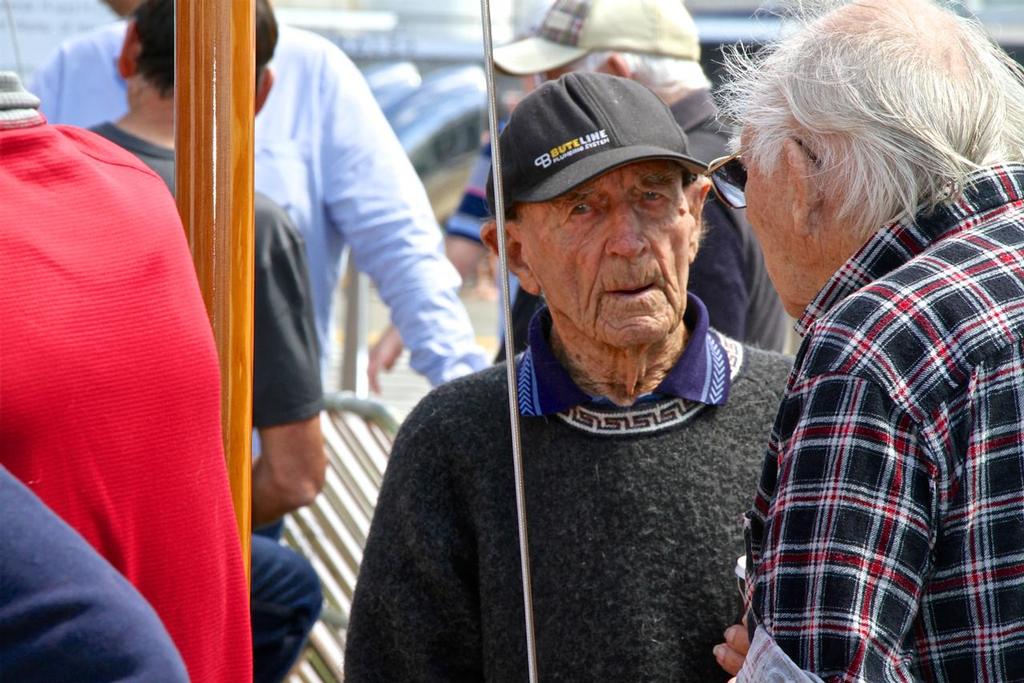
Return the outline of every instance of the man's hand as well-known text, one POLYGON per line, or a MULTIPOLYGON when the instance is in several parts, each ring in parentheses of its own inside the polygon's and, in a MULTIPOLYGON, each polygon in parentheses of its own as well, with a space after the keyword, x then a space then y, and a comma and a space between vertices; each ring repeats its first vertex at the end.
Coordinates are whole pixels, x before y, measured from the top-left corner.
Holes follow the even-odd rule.
POLYGON ((750 645, 748 637, 746 623, 730 626, 724 633, 725 642, 715 646, 713 651, 717 661, 724 670, 735 676, 739 671, 743 664, 750 645))
POLYGON ((320 419, 318 414, 305 420, 276 426, 258 429, 261 445, 261 454, 253 466, 252 479, 252 525, 256 527, 271 523, 281 518, 286 513, 311 503, 324 485, 327 462, 320 426, 320 419))
POLYGON ((396 327, 391 324, 382 334, 370 350, 367 369, 368 381, 370 389, 375 394, 381 394, 379 379, 381 371, 391 371, 404 348, 401 337, 396 327))

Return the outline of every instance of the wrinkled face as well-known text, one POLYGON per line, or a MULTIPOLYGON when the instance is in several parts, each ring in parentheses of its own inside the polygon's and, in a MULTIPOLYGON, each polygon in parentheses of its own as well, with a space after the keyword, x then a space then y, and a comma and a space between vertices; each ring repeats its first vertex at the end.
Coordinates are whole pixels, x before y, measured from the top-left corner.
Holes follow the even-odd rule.
POLYGON ((688 269, 696 255, 700 234, 700 211, 709 186, 705 177, 696 178, 671 161, 638 162, 611 171, 552 201, 519 205, 517 219, 508 223, 509 235, 520 244, 521 263, 516 269, 525 290, 544 293, 558 334, 568 344, 578 334, 597 342, 621 348, 657 343, 679 328, 685 310, 688 269))

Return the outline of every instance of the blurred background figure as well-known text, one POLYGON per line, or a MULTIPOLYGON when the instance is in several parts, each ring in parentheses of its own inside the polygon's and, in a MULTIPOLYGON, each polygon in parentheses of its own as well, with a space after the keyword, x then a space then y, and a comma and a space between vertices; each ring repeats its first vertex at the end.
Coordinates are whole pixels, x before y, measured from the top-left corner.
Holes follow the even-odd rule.
MULTIPOLYGON (((287 211, 306 240, 322 369, 335 339, 329 334, 333 300, 347 247, 358 268, 371 276, 406 346, 411 350, 410 365, 435 385, 484 367, 489 361, 475 342, 472 326, 457 293, 461 280, 442 252, 442 236, 420 181, 357 68, 332 42, 303 30, 282 26, 273 64, 276 83, 256 121, 256 187, 287 211)), ((109 25, 64 43, 34 74, 30 88, 41 98, 43 111, 51 122, 90 126, 119 119, 127 110, 125 85, 115 66, 124 35, 124 23, 109 25)))
MULTIPOLYGON (((282 515, 312 502, 323 486, 326 464, 319 416, 323 404, 318 356, 304 243, 286 213, 263 194, 255 193, 255 267, 253 393, 253 424, 257 431, 257 456, 252 475, 252 523, 254 528, 275 524, 252 538, 251 604, 255 682, 273 683, 282 679, 298 656, 319 614, 322 600, 317 576, 308 560, 276 542, 282 515)), ((174 0, 145 0, 133 13, 117 67, 126 82, 129 111, 123 118, 94 127, 94 131, 130 151, 161 176, 172 192, 174 185, 174 0)), ((276 46, 278 27, 267 0, 256 0, 256 111, 262 107, 273 83, 273 72, 267 67, 276 46)))

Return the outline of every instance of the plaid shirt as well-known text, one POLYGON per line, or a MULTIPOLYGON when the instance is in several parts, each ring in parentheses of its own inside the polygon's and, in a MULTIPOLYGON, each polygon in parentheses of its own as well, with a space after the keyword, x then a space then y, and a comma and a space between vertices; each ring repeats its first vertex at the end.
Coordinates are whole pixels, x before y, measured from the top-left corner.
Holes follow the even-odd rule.
MULTIPOLYGON (((749 514, 751 608, 761 630, 797 665, 830 681, 1024 681, 1024 165, 1004 165, 977 171, 961 198, 917 219, 884 227, 833 276, 799 322, 805 337, 774 427, 754 508, 749 514)), ((744 679, 764 680, 765 671, 745 671, 744 679)), ((770 658, 748 657, 748 669, 770 658)))

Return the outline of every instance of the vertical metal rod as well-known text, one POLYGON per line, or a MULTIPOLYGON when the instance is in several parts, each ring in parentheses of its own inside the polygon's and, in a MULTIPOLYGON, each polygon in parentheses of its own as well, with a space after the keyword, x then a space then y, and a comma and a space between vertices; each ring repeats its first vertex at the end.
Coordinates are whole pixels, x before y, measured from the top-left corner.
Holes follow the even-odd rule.
POLYGON ((176 0, 176 26, 175 129, 177 202, 190 244, 198 278, 215 337, 221 372, 221 411, 223 443, 247 578, 250 569, 252 368, 254 256, 253 225, 255 62, 254 0, 176 0))
POLYGON ((345 319, 344 326, 345 334, 342 351, 341 372, 341 389, 352 393, 361 398, 366 398, 369 394, 367 370, 368 366, 368 353, 367 342, 368 330, 369 284, 368 277, 356 269, 354 256, 349 252, 344 286, 345 302, 345 319))
POLYGON ((485 58, 485 70, 488 94, 488 109, 495 203, 499 257, 500 278, 505 321, 504 332, 507 363, 507 380, 517 511, 517 519, 520 551, 529 683, 537 683, 538 679, 530 557, 528 535, 520 423, 518 404, 514 338, 510 294, 509 272, 506 248, 505 217, 497 111, 497 95, 494 72, 492 26, 489 0, 481 0, 481 5, 485 58))
POLYGON ((28 74, 24 68, 21 56, 20 47, 13 11, 10 0, 5 0, 4 5, 6 14, 14 60, 15 70, 19 77, 23 82, 27 82, 28 74))

